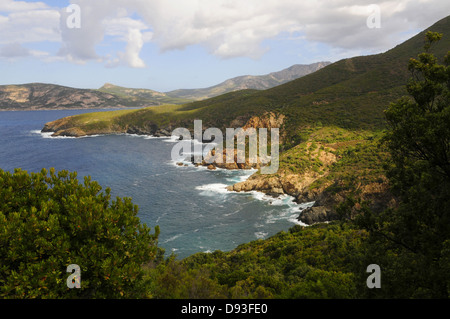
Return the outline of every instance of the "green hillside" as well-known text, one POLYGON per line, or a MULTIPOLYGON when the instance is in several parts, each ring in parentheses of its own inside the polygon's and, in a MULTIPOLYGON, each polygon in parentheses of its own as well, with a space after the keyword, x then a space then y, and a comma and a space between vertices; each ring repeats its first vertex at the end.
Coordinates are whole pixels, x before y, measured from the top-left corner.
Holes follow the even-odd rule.
POLYGON ((379 129, 385 126, 383 111, 388 104, 406 93, 405 84, 410 76, 407 67, 409 59, 415 57, 422 50, 426 30, 444 33, 444 37, 433 49, 436 56, 443 57, 450 46, 450 18, 445 18, 409 40, 384 53, 374 55, 355 57, 341 60, 304 77, 264 91, 250 90, 241 90, 205 100, 186 104, 170 112, 160 112, 153 108, 140 110, 133 125, 143 125, 145 121, 163 125, 169 122, 175 125, 182 123, 188 125, 194 119, 202 119, 205 126, 212 126, 222 128, 228 127, 236 118, 248 119, 252 116, 263 114, 268 111, 280 112, 288 117, 284 127, 288 137, 287 144, 294 145, 298 143, 298 129, 308 125, 313 125, 319 122, 323 125, 334 125, 349 129, 379 129))
POLYGON ((130 104, 135 103, 151 105, 172 104, 182 104, 190 102, 191 100, 184 98, 173 97, 163 93, 148 89, 139 89, 127 88, 107 83, 99 89, 100 92, 112 94, 125 100, 129 101, 130 104))
POLYGON ((330 62, 319 62, 307 65, 295 65, 283 70, 265 75, 256 76, 248 75, 236 77, 225 81, 212 87, 197 89, 181 89, 168 92, 166 94, 170 96, 194 100, 197 101, 235 91, 247 89, 264 90, 286 83, 314 72, 330 64, 330 62))
MULTIPOLYGON (((179 110, 198 110, 194 114, 205 121, 209 120, 212 124, 227 125, 238 116, 249 116, 262 113, 266 111, 277 111, 288 116, 289 121, 285 128, 290 134, 295 136, 295 130, 302 125, 314 124, 319 121, 323 124, 331 124, 347 128, 364 128, 371 129, 384 127, 383 109, 392 101, 406 93, 404 86, 410 76, 407 68, 407 64, 410 58, 414 58, 422 51, 426 30, 413 38, 382 54, 345 59, 332 64, 314 73, 280 86, 260 92, 244 91, 237 95, 224 95, 216 98, 189 104, 179 110)), ((436 56, 443 57, 450 46, 450 18, 445 18, 429 28, 431 31, 444 33, 444 37, 433 49, 436 56)))

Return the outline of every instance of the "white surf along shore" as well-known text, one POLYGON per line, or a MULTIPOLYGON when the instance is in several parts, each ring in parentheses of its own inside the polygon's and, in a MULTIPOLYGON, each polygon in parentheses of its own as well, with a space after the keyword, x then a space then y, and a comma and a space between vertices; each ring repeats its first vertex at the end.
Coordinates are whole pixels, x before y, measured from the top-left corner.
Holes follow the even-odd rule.
MULTIPOLYGON (((274 222, 278 219, 285 219, 295 224, 303 226, 309 226, 297 220, 302 211, 314 205, 314 202, 305 203, 299 204, 295 202, 295 198, 286 194, 274 197, 258 191, 242 192, 231 191, 226 188, 229 186, 246 180, 259 170, 255 169, 241 170, 229 170, 222 168, 217 168, 210 173, 219 172, 229 175, 224 179, 229 183, 212 183, 194 187, 204 196, 226 196, 232 194, 237 194, 243 196, 251 196, 255 199, 263 202, 268 205, 280 207, 284 207, 280 213, 269 218, 268 222, 274 222)), ((206 166, 195 166, 188 158, 192 155, 198 155, 192 152, 183 155, 178 158, 169 160, 168 164, 176 167, 180 169, 186 168, 198 170, 208 170, 206 166)), ((113 135, 122 135, 146 139, 159 139, 168 143, 175 143, 182 142, 178 138, 165 136, 159 137, 148 135, 141 135, 135 134, 121 133, 113 135)), ((59 136, 55 137, 52 136, 53 132, 42 132, 39 130, 34 130, 29 133, 38 134, 45 139, 75 139, 99 137, 104 135, 91 135, 80 137, 59 136)), ((186 140, 185 143, 200 144, 204 144, 196 140, 186 140)), ((266 233, 262 232, 256 236, 264 239, 266 233)), ((205 151, 201 155, 205 156, 209 149, 205 147, 205 151)), ((211 146, 215 146, 212 142, 207 144, 211 146)))

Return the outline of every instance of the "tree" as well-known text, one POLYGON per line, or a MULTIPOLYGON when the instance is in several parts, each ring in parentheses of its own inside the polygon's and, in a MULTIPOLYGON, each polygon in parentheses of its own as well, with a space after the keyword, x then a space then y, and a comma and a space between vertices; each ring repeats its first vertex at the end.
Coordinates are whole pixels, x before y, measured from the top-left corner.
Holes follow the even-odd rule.
POLYGON ((398 208, 385 211, 379 217, 367 211, 358 222, 369 230, 371 235, 367 253, 368 259, 375 260, 381 265, 384 289, 374 290, 373 295, 393 297, 421 297, 441 298, 450 296, 450 283, 448 271, 450 231, 450 51, 440 63, 430 50, 442 37, 441 33, 427 32, 426 37, 425 52, 409 62, 409 67, 412 77, 406 87, 410 97, 405 97, 390 105, 385 112, 389 127, 384 140, 390 154, 390 161, 385 169, 393 192, 399 199, 398 208))
POLYGON ((138 207, 133 205, 130 198, 118 198, 111 200, 109 187, 103 193, 101 186, 88 177, 84 177, 84 184, 80 184, 76 178, 77 174, 64 171, 56 173, 54 169, 50 169, 50 174, 44 169, 39 173, 30 173, 17 169, 12 173, 0 170, 0 298, 138 298, 145 295, 145 284, 141 265, 152 260, 158 255, 157 240, 160 228, 155 227, 155 233, 150 235, 150 228, 140 222, 137 216, 138 207), (73 264, 80 266, 81 288, 68 289, 67 279, 71 274, 67 272, 67 267, 73 264))

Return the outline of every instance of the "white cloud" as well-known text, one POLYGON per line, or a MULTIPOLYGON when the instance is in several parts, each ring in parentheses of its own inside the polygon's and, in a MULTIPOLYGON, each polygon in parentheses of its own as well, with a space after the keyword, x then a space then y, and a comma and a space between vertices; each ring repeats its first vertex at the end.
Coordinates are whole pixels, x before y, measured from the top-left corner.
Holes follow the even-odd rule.
POLYGON ((61 38, 58 27, 60 18, 58 11, 47 9, 41 10, 17 11, 10 13, 6 16, 0 16, 0 29, 1 31, 0 44, 5 44, 17 42, 23 43, 27 43, 47 41, 51 41, 56 42, 61 40, 61 38))
POLYGON ((336 50, 375 52, 386 50, 399 43, 409 31, 427 27, 450 12, 450 2, 446 0, 364 0, 360 1, 342 0, 331 1, 321 0, 309 1, 287 0, 132 0, 73 0, 81 9, 82 28, 72 30, 66 26, 67 12, 48 7, 45 3, 6 0, 0 2, 0 28, 2 32, 0 44, 52 41, 61 43, 60 56, 77 63, 84 63, 91 60, 102 62, 108 66, 123 65, 140 68, 146 65, 141 55, 143 46, 150 41, 158 45, 161 51, 183 49, 192 45, 200 45, 208 49, 210 53, 223 58, 243 56, 258 58, 271 48, 263 46, 264 41, 285 33, 301 35, 306 42, 325 44, 336 50), (365 23, 370 13, 367 9, 373 3, 379 5, 381 12, 381 29, 369 29, 365 23), (124 50, 108 41, 112 52, 98 54, 99 45, 105 45, 105 40, 125 43, 124 50))
POLYGON ((136 10, 154 30, 154 40, 162 50, 182 49, 189 45, 199 44, 208 48, 211 53, 224 58, 238 56, 259 57, 267 48, 262 47, 263 41, 286 32, 301 32, 307 41, 326 43, 332 47, 346 49, 385 50, 398 43, 402 33, 411 29, 424 28, 442 18, 450 11, 450 2, 443 0, 438 1, 396 0, 375 1, 371 0, 360 1, 340 0, 331 2, 323 0, 309 1, 283 0, 215 0, 156 0, 149 3, 143 0, 131 0, 126 3, 136 10), (368 29, 366 22, 370 14, 367 9, 375 2, 381 7, 382 29, 368 29))
POLYGON ((122 1, 108 1, 100 0, 95 2, 87 0, 80 0, 75 2, 81 7, 81 28, 69 28, 66 22, 71 14, 61 10, 61 27, 62 45, 58 55, 66 57, 70 61, 79 63, 83 63, 90 60, 95 60, 101 62, 105 62, 107 67, 113 67, 119 65, 126 65, 133 68, 140 68, 145 67, 145 63, 139 56, 141 50, 145 42, 150 40, 152 36, 152 32, 148 31, 148 26, 140 20, 129 17, 129 12, 126 5, 120 5, 122 1), (125 52, 112 52, 118 56, 111 59, 111 54, 104 56, 99 55, 96 49, 104 40, 106 36, 113 37, 115 41, 127 42, 125 52))
POLYGON ((138 56, 143 46, 144 42, 142 33, 137 29, 130 29, 127 38, 127 45, 124 53, 119 52, 119 56, 121 60, 125 62, 129 66, 135 68, 142 68, 146 67, 145 62, 138 56))
POLYGON ((0 47, 0 57, 8 58, 12 58, 25 57, 30 55, 30 51, 29 50, 18 43, 11 43, 0 47))
POLYGON ((44 3, 42 2, 31 2, 22 1, 6 0, 2 0, 0 3, 0 12, 6 12, 25 11, 41 9, 45 9, 49 7, 44 3))

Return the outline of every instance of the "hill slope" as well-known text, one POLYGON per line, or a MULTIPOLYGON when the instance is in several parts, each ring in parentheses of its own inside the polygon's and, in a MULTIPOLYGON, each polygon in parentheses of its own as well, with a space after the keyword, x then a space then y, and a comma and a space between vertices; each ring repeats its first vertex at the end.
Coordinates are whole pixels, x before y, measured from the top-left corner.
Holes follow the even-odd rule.
POLYGON ((108 83, 107 83, 98 90, 98 91, 115 95, 125 100, 128 100, 130 104, 142 105, 146 103, 149 105, 176 104, 182 104, 187 103, 192 101, 192 99, 179 98, 174 96, 169 96, 168 94, 148 89, 144 89, 128 88, 118 86, 108 83))
POLYGON ((223 83, 210 88, 186 90, 180 90, 164 93, 148 89, 127 88, 107 83, 98 90, 73 88, 64 86, 40 83, 34 83, 18 85, 6 85, 0 86, 0 110, 26 110, 71 108, 75 109, 92 108, 102 108, 145 107, 168 104, 183 104, 229 92, 236 91, 244 88, 265 89, 275 86, 311 73, 325 66, 329 62, 321 62, 309 65, 295 65, 287 69, 264 76, 243 76, 228 80, 223 83))
POLYGON ((118 98, 114 95, 93 90, 79 89, 51 84, 31 83, 32 84, 14 85, 8 85, 0 86, 0 109, 30 110, 37 109, 78 108, 93 108, 120 107, 127 106, 125 101, 118 98))
POLYGON ((246 89, 265 90, 288 82, 312 73, 330 64, 330 62, 320 62, 307 65, 294 65, 281 71, 271 73, 266 75, 256 76, 249 75, 236 77, 225 81, 217 85, 208 88, 196 89, 183 89, 167 92, 168 96, 194 100, 201 100, 227 93, 246 89))

